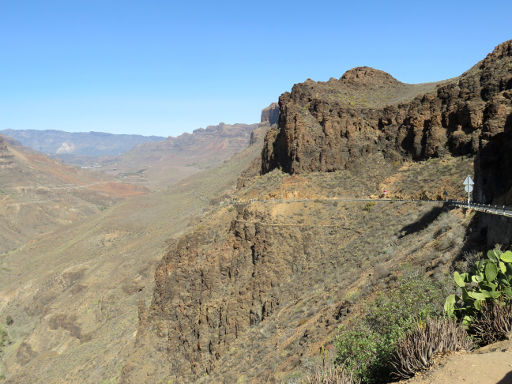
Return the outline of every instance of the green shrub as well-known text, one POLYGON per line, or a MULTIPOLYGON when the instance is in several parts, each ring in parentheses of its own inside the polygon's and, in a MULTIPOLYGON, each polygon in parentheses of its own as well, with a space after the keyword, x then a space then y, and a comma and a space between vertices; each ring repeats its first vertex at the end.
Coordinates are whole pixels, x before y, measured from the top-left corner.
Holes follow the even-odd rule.
POLYGON ((512 251, 503 252, 498 249, 488 251, 486 259, 477 260, 471 272, 460 273, 456 271, 454 273, 454 281, 460 289, 462 295, 451 294, 446 299, 444 308, 448 316, 462 319, 464 325, 469 329, 476 318, 481 315, 481 311, 484 305, 496 301, 504 304, 512 300, 512 251))
POLYGON ((335 343, 336 347, 336 365, 353 374, 364 382, 373 382, 375 378, 383 371, 386 359, 388 344, 385 336, 371 330, 365 322, 358 322, 349 329, 340 331, 335 343))
POLYGON ((408 273, 398 281, 397 286, 389 291, 379 294, 374 302, 366 304, 363 309, 365 315, 356 319, 349 327, 339 329, 336 339, 336 365, 354 374, 359 379, 364 383, 384 383, 389 376, 391 367, 390 361, 397 342, 404 337, 407 332, 415 327, 419 320, 442 313, 442 308, 440 304, 446 295, 442 285, 429 279, 420 271, 408 273))
POLYGON ((371 209, 377 204, 374 202, 369 202, 364 206, 363 210, 367 212, 371 211, 371 209))

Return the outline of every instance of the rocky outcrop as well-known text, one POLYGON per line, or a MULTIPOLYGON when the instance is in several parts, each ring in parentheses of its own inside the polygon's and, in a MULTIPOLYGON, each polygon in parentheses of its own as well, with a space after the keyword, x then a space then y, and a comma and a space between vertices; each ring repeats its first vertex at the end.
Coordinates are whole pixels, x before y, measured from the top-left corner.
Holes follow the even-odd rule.
MULTIPOLYGON (((198 375, 211 372, 216 362, 239 334, 250 326, 257 324, 270 314, 279 303, 271 288, 279 284, 281 272, 288 271, 292 261, 276 257, 276 239, 272 230, 253 224, 244 224, 244 220, 234 221, 229 236, 224 239, 208 238, 209 232, 184 238, 171 248, 157 270, 155 277, 156 285, 153 305, 159 310, 151 314, 154 319, 166 319, 165 324, 170 320, 173 326, 166 329, 175 366, 175 370, 186 374, 188 366, 189 374, 198 375)), ((209 234, 216 235, 213 230, 209 234)))
POLYGON ((499 46, 481 62, 458 78, 438 83, 413 85, 401 83, 388 74, 368 67, 355 68, 344 74, 339 80, 333 79, 326 82, 315 82, 310 80, 294 86, 291 92, 284 93, 279 100, 279 126, 268 132, 262 154, 262 174, 278 167, 289 173, 298 173, 314 171, 331 171, 348 168, 354 162, 377 152, 383 153, 386 158, 394 160, 406 159, 421 160, 450 154, 455 155, 476 154, 480 148, 485 148, 495 135, 505 134, 511 123, 512 61, 512 40, 499 46))
POLYGON ((272 104, 262 110, 261 115, 261 123, 267 123, 270 125, 276 124, 278 122, 279 114, 279 107, 278 103, 272 103, 272 104))

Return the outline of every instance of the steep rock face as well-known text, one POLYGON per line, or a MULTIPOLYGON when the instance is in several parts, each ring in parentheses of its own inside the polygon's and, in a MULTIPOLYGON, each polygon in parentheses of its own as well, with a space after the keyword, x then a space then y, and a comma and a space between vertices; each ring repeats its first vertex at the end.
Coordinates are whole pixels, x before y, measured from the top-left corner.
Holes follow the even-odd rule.
POLYGON ((482 61, 458 78, 438 83, 412 85, 401 83, 386 73, 366 67, 351 69, 340 78, 318 83, 310 80, 294 86, 291 93, 284 93, 279 100, 279 126, 268 132, 262 154, 262 174, 278 167, 289 173, 299 173, 313 171, 332 171, 347 168, 353 162, 380 151, 388 158, 395 160, 406 158, 421 160, 450 154, 455 155, 476 154, 480 146, 485 147, 491 138, 505 131, 510 122, 512 110, 510 95, 512 87, 512 40, 500 45, 482 61))
POLYGON ((198 375, 211 372, 216 362, 239 334, 250 326, 257 324, 270 314, 279 303, 277 298, 271 292, 272 287, 277 285, 283 272, 290 273, 292 261, 276 255, 276 240, 272 230, 253 224, 245 224, 241 222, 234 221, 227 238, 208 238, 208 233, 204 233, 199 238, 185 237, 167 255, 163 260, 155 275, 156 282, 154 304, 159 309, 159 313, 153 313, 153 317, 169 319, 174 326, 168 330, 167 338, 171 341, 171 353, 175 362, 174 371, 186 374, 188 366, 189 374, 198 375))
POLYGON ((267 123, 270 125, 276 124, 278 122, 279 114, 279 107, 278 103, 272 103, 272 104, 262 110, 261 117, 261 122, 263 123, 267 123))

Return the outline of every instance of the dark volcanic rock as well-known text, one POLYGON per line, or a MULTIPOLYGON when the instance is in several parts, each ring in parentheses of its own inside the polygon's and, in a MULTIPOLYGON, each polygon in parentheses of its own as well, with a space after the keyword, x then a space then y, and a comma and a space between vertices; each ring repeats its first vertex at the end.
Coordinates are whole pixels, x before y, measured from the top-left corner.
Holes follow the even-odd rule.
POLYGON ((291 93, 284 93, 279 100, 279 126, 268 132, 262 154, 262 174, 278 167, 289 173, 299 173, 313 171, 331 171, 348 168, 353 162, 377 152, 382 152, 386 158, 395 160, 407 158, 420 160, 447 155, 476 154, 481 145, 484 149, 493 137, 499 134, 508 135, 507 129, 511 124, 512 56, 511 52, 512 40, 499 46, 481 62, 458 78, 438 83, 410 85, 399 82, 387 73, 366 67, 355 68, 345 73, 340 80, 332 79, 326 82, 315 82, 310 80, 293 86, 291 93))
POLYGON ((271 105, 262 110, 261 117, 261 123, 267 123, 270 125, 276 124, 278 122, 279 112, 279 107, 278 103, 272 103, 271 105))

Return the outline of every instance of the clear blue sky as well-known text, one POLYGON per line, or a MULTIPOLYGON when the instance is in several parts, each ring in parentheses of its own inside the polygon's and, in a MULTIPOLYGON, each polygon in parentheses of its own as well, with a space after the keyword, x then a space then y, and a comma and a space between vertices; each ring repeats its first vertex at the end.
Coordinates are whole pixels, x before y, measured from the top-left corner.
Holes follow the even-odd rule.
POLYGON ((346 70, 356 66, 366 65, 387 71, 401 81, 412 83, 434 81, 459 75, 481 59, 499 43, 512 38, 512 1, 340 1, 234 1, 80 0, 46 1, 0 0, 0 129, 56 129, 70 131, 103 131, 107 132, 173 135, 220 122, 257 122, 262 108, 274 101, 294 84, 309 78, 320 80, 341 76, 346 70))

